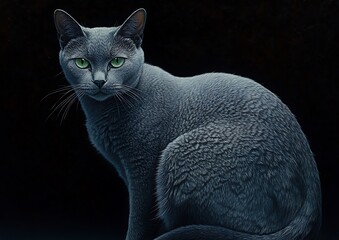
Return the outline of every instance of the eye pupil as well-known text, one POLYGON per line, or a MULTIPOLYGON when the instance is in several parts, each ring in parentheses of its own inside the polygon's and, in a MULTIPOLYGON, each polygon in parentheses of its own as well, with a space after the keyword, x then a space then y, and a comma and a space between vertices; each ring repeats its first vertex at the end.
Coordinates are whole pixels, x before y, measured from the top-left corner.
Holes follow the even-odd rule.
POLYGON ((75 64, 78 65, 76 66, 82 69, 88 68, 90 65, 88 61, 86 59, 82 58, 79 58, 75 60, 75 64))
POLYGON ((114 58, 113 58, 111 62, 111 66, 114 68, 118 68, 122 66, 124 64, 125 60, 124 58, 120 57, 116 57, 114 58))

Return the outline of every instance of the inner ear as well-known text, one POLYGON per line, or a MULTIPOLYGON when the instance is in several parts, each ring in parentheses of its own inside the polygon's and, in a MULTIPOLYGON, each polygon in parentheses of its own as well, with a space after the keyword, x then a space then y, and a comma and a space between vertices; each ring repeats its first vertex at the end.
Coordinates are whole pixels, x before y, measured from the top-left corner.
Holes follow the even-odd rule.
POLYGON ((60 9, 56 9, 54 13, 54 20, 58 35, 59 41, 61 48, 64 48, 71 39, 74 39, 78 37, 84 36, 84 34, 81 28, 81 25, 70 15, 66 12, 60 9))
POLYGON ((128 38, 132 40, 134 40, 133 41, 137 47, 140 47, 142 42, 143 34, 145 26, 146 18, 146 10, 141 8, 132 13, 122 25, 121 25, 116 34, 121 36, 124 38, 128 38))

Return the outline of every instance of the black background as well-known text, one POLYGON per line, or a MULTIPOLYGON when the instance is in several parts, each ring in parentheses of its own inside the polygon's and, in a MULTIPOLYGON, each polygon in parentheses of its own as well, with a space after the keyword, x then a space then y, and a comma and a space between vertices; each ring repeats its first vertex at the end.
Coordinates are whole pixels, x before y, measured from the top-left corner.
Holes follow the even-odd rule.
POLYGON ((84 125, 84 116, 80 108, 73 107, 65 121, 61 122, 56 113, 47 119, 51 107, 60 97, 55 95, 42 100, 45 95, 66 83, 58 63, 59 48, 53 21, 53 9, 61 8, 69 12, 83 25, 90 27, 119 25, 138 7, 146 8, 148 15, 143 46, 147 62, 159 66, 175 75, 185 76, 214 71, 228 72, 252 78, 274 92, 288 105, 299 121, 309 141, 319 168, 323 194, 323 216, 322 239, 338 239, 339 214, 338 197, 338 139, 339 41, 339 1, 330 0, 314 1, 235 1, 206 0, 202 1, 91 1, 87 0, 69 1, 4 1, 0 2, 1 95, 1 119, 0 202, 0 239, 122 239, 127 228, 128 211, 127 192, 114 170, 94 149, 89 143, 84 125))

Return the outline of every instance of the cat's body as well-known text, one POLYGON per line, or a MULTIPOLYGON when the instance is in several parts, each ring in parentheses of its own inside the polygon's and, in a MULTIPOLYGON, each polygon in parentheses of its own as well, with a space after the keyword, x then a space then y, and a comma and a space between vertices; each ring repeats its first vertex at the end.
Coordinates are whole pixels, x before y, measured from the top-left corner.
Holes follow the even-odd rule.
POLYGON ((78 33, 68 39, 61 37, 60 61, 66 76, 71 84, 83 84, 79 91, 91 91, 78 95, 87 119, 86 126, 92 143, 106 159, 112 163, 128 188, 130 207, 129 227, 126 240, 152 239, 163 233, 157 240, 179 239, 314 239, 320 227, 321 207, 320 186, 316 165, 306 139, 292 113, 274 94, 252 80, 229 74, 212 73, 186 78, 176 77, 159 68, 143 63, 143 52, 140 47, 144 22, 142 9, 133 14, 120 28, 102 28, 88 29, 81 27, 82 33, 70 17, 63 12, 56 12, 56 23, 59 35, 69 35, 69 29, 78 33), (111 52, 120 47, 128 50, 118 50, 126 58, 124 66, 106 70, 99 66, 117 56, 111 52), (89 59, 92 69, 75 70, 72 60, 85 57, 89 59), (100 78, 105 78, 104 86, 88 82, 90 77, 93 83, 100 78), (110 41, 111 47, 102 47, 109 37, 116 40, 110 41), (62 33, 62 25, 72 26, 62 33), (133 40, 135 47, 131 47, 126 39, 133 40), (110 81, 114 82, 109 89, 110 81))

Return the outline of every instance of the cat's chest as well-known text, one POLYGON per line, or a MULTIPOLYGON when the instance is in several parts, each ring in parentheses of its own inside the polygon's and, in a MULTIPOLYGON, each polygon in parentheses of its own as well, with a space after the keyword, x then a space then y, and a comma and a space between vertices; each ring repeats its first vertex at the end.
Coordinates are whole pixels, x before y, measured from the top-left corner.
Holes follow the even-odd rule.
POLYGON ((118 153, 125 147, 126 143, 124 136, 127 135, 125 130, 121 123, 116 123, 108 119, 104 119, 96 122, 87 122, 86 125, 89 136, 90 141, 101 154, 108 160, 112 161, 112 158, 117 158, 119 154, 118 153))
POLYGON ((118 121, 114 121, 109 118, 103 118, 102 120, 94 122, 87 122, 86 124, 90 140, 99 152, 107 159, 111 161, 114 158, 119 158, 119 161, 131 161, 136 158, 139 158, 148 153, 156 154, 164 148, 168 142, 167 140, 168 136, 162 123, 159 119, 155 119, 140 112, 128 115, 118 121))

